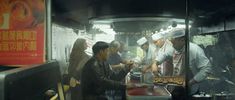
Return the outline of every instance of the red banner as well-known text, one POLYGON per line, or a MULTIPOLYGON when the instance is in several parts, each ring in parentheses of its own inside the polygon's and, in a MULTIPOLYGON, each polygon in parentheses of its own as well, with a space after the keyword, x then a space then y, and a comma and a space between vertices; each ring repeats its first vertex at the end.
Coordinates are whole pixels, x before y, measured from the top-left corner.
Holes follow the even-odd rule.
POLYGON ((44 33, 45 7, 44 0, 0 0, 0 54, 0 65, 22 65, 39 64, 44 62, 45 61, 44 44, 44 33))

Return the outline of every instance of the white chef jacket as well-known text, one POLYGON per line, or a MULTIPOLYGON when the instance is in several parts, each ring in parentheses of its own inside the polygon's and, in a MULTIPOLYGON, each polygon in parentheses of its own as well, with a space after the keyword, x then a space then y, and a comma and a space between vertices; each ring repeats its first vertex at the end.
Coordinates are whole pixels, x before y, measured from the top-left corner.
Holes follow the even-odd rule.
MULTIPOLYGON (((204 51, 199 46, 195 44, 190 42, 189 45, 189 67, 192 72, 193 75, 195 76, 192 78, 198 82, 199 82, 203 80, 207 77, 208 74, 212 72, 211 65, 209 60, 205 55, 204 51)), ((166 47, 165 53, 161 51, 162 48, 159 50, 158 55, 156 59, 160 64, 167 59, 180 53, 180 52, 176 51, 171 45, 171 47, 166 47), (173 50, 171 49, 173 48, 173 50)), ((177 70, 181 71, 176 75, 178 75, 182 74, 183 70, 182 72, 184 66, 181 65, 183 64, 182 61, 183 59, 180 60, 176 59, 173 58, 173 64, 175 69, 176 67, 180 68, 177 70), (177 64, 177 63, 181 63, 182 64, 177 64), (179 65, 181 67, 178 67, 179 65), (176 61, 177 60, 179 61, 176 61)), ((183 50, 181 52, 184 52, 184 47, 183 50)), ((172 70, 176 71, 174 69, 172 70)))
POLYGON ((166 59, 172 58, 174 50, 173 46, 172 48, 172 44, 169 40, 165 40, 165 42, 161 48, 159 50, 157 54, 157 56, 155 60, 158 61, 159 64, 163 63, 166 59))
POLYGON ((156 46, 154 44, 150 43, 149 42, 149 47, 147 53, 146 51, 145 55, 143 59, 143 63, 147 65, 153 64, 152 63, 154 59, 155 59, 157 50, 158 50, 156 46))
POLYGON ((165 40, 165 42, 162 47, 161 47, 157 53, 157 55, 155 56, 157 56, 155 60, 158 61, 159 65, 157 66, 160 67, 161 71, 160 71, 162 75, 165 75, 165 72, 166 68, 164 67, 169 67, 164 65, 167 65, 163 63, 164 61, 171 60, 173 55, 174 49, 172 46, 172 44, 169 40, 165 40))
POLYGON ((209 73, 213 73, 212 72, 211 64, 208 58, 206 57, 204 52, 202 48, 201 48, 197 45, 193 43, 189 43, 189 67, 192 72, 193 75, 195 76, 192 78, 198 82, 202 81, 207 77, 209 73))
MULTIPOLYGON (((189 45, 189 69, 192 73, 193 75, 193 79, 197 81, 197 82, 201 82, 201 81, 205 80, 209 73, 212 73, 212 70, 211 65, 209 60, 205 55, 204 51, 199 46, 195 44, 190 42, 189 45)), ((182 51, 176 51, 174 48, 173 51, 173 56, 172 54, 173 60, 173 75, 184 75, 185 71, 184 70, 185 64, 184 60, 186 60, 183 58, 185 54, 184 52, 185 48, 182 48, 182 51)), ((159 53, 161 52, 157 53, 162 55, 158 55, 156 59, 159 63, 161 63, 167 59, 171 57, 171 55, 172 51, 165 49, 167 50, 163 53, 159 53)), ((200 84, 196 84, 191 87, 191 93, 195 93, 198 89, 200 84)))

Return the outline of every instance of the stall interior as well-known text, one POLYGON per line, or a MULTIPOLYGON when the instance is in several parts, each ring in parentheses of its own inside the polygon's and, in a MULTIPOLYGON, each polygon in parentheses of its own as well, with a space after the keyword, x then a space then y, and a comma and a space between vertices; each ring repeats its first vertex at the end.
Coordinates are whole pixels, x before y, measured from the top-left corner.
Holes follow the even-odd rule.
MULTIPOLYGON (((153 36, 155 34, 169 35, 169 37, 163 38, 172 42, 172 30, 180 28, 188 28, 186 32, 189 31, 187 35, 186 34, 188 41, 198 46, 199 50, 194 51, 201 51, 201 55, 209 61, 212 72, 204 79, 207 81, 204 85, 207 89, 195 91, 195 95, 205 96, 210 93, 210 98, 219 95, 233 96, 235 92, 234 87, 235 87, 234 80, 234 69, 235 47, 233 43, 235 38, 234 31, 235 28, 234 23, 235 2, 232 0, 220 1, 206 0, 185 0, 190 2, 166 0, 149 0, 145 1, 137 0, 131 0, 127 1, 123 0, 116 1, 96 0, 91 0, 85 1, 85 0, 65 2, 58 0, 57 2, 53 1, 53 23, 58 25, 65 26, 75 31, 79 30, 76 34, 76 38, 81 37, 87 39, 90 43, 88 48, 90 54, 92 54, 92 46, 98 41, 104 41, 110 44, 114 39, 124 45, 124 49, 119 52, 122 58, 126 60, 131 60, 137 63, 141 61, 148 54, 140 46, 144 44, 139 45, 138 40, 144 37, 152 44, 154 45, 153 36), (77 4, 82 6, 77 6, 74 2, 79 2, 77 4), (208 6, 209 3, 212 6, 208 6), (59 5, 62 8, 58 8, 59 5)), ((139 66, 132 71, 130 77, 139 81, 144 82, 141 74, 142 68, 139 66)), ((167 83, 175 79, 175 75, 173 78, 159 74, 154 77, 163 77, 161 82, 154 84, 161 85, 163 83, 169 85, 176 85, 178 84, 167 83), (170 79, 165 81, 164 79, 170 79)), ((149 79, 152 81, 145 81, 148 83, 153 83, 154 78, 151 78, 152 72, 149 79)), ((158 70, 164 71, 173 69, 166 69, 162 67, 158 70)), ((192 62, 183 62, 188 66, 192 62)), ((153 46, 157 49, 161 48, 157 46, 153 46)), ((184 73, 190 73, 189 69, 184 73)), ((173 92, 169 88, 167 91, 173 92)), ((185 77, 184 82, 188 80, 185 77)), ((152 56, 156 56, 156 54, 152 54, 152 56)), ((233 99, 232 97, 227 100, 233 99)), ((194 98, 200 98, 199 96, 194 98)), ((188 94, 192 95, 188 92, 188 94)))

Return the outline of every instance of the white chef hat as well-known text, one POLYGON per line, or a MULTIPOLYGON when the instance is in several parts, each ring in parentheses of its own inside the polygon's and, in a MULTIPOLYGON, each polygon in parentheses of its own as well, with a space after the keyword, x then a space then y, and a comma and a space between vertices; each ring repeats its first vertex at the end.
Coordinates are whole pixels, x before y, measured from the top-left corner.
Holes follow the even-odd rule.
POLYGON ((141 38, 137 41, 137 44, 140 46, 146 43, 147 41, 148 40, 144 37, 143 37, 141 38))
POLYGON ((158 34, 153 34, 152 36, 152 40, 155 41, 156 41, 163 38, 165 36, 161 33, 156 33, 158 34))
POLYGON ((185 29, 183 28, 176 28, 178 29, 174 29, 169 33, 171 33, 170 37, 171 35, 171 38, 177 38, 185 36, 185 29))

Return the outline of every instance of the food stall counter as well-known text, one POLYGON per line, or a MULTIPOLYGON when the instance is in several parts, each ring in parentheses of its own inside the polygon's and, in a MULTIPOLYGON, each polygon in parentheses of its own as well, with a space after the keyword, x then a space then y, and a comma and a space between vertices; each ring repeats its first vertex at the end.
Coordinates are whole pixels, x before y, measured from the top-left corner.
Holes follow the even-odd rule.
POLYGON ((172 97, 170 93, 165 87, 165 85, 156 85, 156 84, 154 85, 153 83, 151 84, 144 83, 140 81, 132 80, 133 79, 129 77, 132 75, 128 74, 126 80, 127 78, 126 82, 129 83, 127 82, 135 84, 136 87, 134 88, 127 89, 126 92, 127 100, 157 100, 155 99, 164 100, 171 100, 171 96, 172 97))

